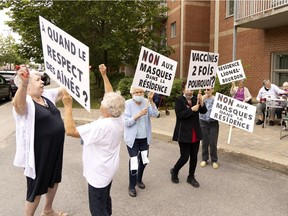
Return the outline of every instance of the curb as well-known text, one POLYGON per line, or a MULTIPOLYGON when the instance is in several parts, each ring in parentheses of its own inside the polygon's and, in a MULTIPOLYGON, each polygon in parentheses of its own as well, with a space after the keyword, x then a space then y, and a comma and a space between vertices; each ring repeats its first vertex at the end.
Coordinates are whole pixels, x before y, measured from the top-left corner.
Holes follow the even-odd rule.
POLYGON ((232 158, 237 162, 242 163, 248 164, 250 166, 257 166, 264 169, 276 171, 282 173, 286 175, 288 175, 288 166, 278 163, 260 158, 253 156, 245 154, 238 152, 233 151, 221 148, 218 148, 218 152, 221 153, 225 154, 232 158))
POLYGON ((74 116, 75 123, 76 125, 80 125, 90 123, 94 121, 95 120, 92 120, 88 118, 75 118, 74 116))
MULTIPOLYGON (((250 155, 244 154, 239 152, 233 151, 218 147, 218 153, 223 154, 224 154, 232 159, 237 163, 243 163, 248 165, 251 166, 251 165, 266 169, 275 171, 288 175, 288 166, 278 163, 260 158, 250 155)), ((177 142, 173 141, 172 140, 171 135, 167 135, 155 132, 152 132, 152 137, 164 141, 169 142, 167 143, 177 144, 177 142)))
MULTIPOLYGON (((219 149, 218 147, 218 152, 224 154, 229 157, 233 158, 236 162, 243 163, 248 165, 252 165, 269 170, 277 171, 286 175, 288 175, 288 165, 286 165, 267 160, 250 155, 230 150, 225 149, 220 147, 219 149)), ((153 131, 152 132, 152 136, 154 139, 158 139, 166 142, 168 143, 175 144, 178 142, 172 141, 172 137, 170 134, 163 132, 165 131, 159 131, 155 130, 153 131)), ((76 125, 86 124, 87 123, 92 123, 90 122, 94 121, 88 118, 75 118, 75 121, 76 125)))

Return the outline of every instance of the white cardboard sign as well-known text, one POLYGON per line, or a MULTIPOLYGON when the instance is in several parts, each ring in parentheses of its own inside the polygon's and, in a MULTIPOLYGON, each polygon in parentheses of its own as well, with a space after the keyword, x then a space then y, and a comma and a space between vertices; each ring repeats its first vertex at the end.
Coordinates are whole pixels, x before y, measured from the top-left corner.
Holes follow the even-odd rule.
POLYGON ((169 58, 147 48, 142 46, 139 57, 138 62, 132 86, 141 88, 145 90, 152 91, 159 94, 168 96, 170 95, 174 79, 177 67, 177 62, 169 58))
POLYGON ((241 80, 246 78, 244 70, 242 66, 241 60, 238 60, 219 66, 218 67, 217 73, 219 81, 221 85, 236 81, 241 80))
POLYGON ((48 75, 61 86, 64 86, 72 97, 80 103, 86 110, 90 112, 90 90, 89 67, 89 48, 85 45, 53 24, 45 19, 39 15, 39 22, 41 34, 43 54, 44 56, 45 69, 48 75))
POLYGON ((254 123, 256 111, 256 107, 247 103, 245 103, 217 92, 215 96, 215 100, 213 105, 212 110, 210 117, 214 119, 218 120, 222 122, 239 128, 246 131, 253 132, 254 127, 254 123))
POLYGON ((196 89, 200 89, 213 88, 215 84, 216 78, 216 74, 218 63, 219 58, 219 54, 217 53, 212 53, 194 50, 191 50, 191 51, 188 74, 187 83, 187 89, 192 90, 196 89))

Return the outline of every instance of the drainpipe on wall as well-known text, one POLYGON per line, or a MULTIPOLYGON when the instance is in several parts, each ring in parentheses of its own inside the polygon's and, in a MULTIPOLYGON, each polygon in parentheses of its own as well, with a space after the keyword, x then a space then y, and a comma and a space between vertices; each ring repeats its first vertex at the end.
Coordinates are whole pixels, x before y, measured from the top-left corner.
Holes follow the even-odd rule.
MULTIPOLYGON (((234 0, 234 19, 233 34, 233 46, 232 61, 235 61, 236 59, 236 42, 237 42, 236 38, 237 30, 235 18, 237 14, 237 0, 234 0)), ((232 125, 230 125, 228 139, 227 143, 230 144, 231 140, 232 130, 232 125)))
POLYGON ((236 59, 236 46, 237 42, 236 37, 237 32, 237 28, 234 24, 233 37, 233 48, 232 61, 235 61, 236 59))
POLYGON ((218 53, 219 45, 219 11, 220 5, 219 1, 215 1, 215 16, 214 21, 215 19, 214 28, 214 51, 212 52, 218 53))
POLYGON ((181 0, 180 5, 181 3, 180 10, 180 17, 181 15, 180 20, 180 61, 179 59, 180 65, 180 78, 183 78, 183 64, 184 48, 184 33, 183 35, 184 29, 184 0, 181 0))
POLYGON ((234 0, 234 20, 233 35, 233 49, 232 60, 235 61, 236 59, 236 52, 237 36, 236 38, 237 32, 237 28, 235 18, 237 14, 237 0, 234 0))

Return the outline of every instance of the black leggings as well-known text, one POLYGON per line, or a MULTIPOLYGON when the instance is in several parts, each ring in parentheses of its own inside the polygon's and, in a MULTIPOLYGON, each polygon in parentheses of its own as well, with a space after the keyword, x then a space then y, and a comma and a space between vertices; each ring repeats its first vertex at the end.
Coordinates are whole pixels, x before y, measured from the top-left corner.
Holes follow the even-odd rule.
POLYGON ((189 176, 194 176, 194 174, 196 169, 197 161, 197 157, 199 149, 200 141, 193 143, 187 143, 179 142, 180 152, 180 157, 176 163, 173 169, 174 169, 174 171, 178 173, 181 168, 186 164, 190 156, 189 169, 189 176))

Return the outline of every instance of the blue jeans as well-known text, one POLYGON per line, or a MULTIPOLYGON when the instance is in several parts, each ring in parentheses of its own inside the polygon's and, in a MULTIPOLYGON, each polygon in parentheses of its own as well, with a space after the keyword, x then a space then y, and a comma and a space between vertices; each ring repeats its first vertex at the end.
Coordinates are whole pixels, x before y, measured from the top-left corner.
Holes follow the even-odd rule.
POLYGON ((103 188, 96 188, 88 184, 89 202, 90 211, 92 216, 108 216, 112 215, 112 202, 110 194, 110 188, 111 190, 112 181, 110 184, 103 188))
POLYGON ((147 142, 147 138, 143 138, 145 139, 135 139, 134 143, 132 148, 131 148, 127 146, 128 151, 130 158, 133 157, 138 156, 138 170, 130 170, 131 165, 130 159, 129 162, 129 187, 130 189, 134 189, 136 185, 136 181, 141 182, 146 164, 143 164, 141 153, 141 151, 149 150, 149 146, 147 142))

